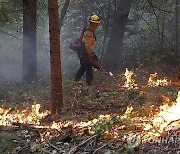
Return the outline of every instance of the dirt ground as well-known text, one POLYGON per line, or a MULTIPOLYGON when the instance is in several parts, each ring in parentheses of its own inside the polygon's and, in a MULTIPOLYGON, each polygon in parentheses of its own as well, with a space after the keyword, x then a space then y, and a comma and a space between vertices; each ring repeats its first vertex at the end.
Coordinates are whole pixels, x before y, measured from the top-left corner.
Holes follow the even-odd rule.
MULTIPOLYGON (((133 77, 135 86, 131 88, 122 87, 126 80, 123 72, 112 72, 111 76, 109 72, 101 71, 94 71, 94 82, 92 87, 86 87, 84 79, 77 83, 66 76, 63 76, 64 107, 60 116, 55 119, 59 121, 73 120, 77 123, 81 121, 88 122, 94 119, 98 119, 99 115, 117 115, 121 116, 125 113, 128 106, 133 106, 133 111, 140 116, 146 117, 160 111, 159 107, 163 105, 167 100, 170 106, 172 102, 176 102, 178 92, 180 89, 180 83, 177 78, 178 74, 176 76, 177 67, 170 71, 167 67, 163 68, 142 68, 140 67, 131 71, 135 72, 133 77), (168 81, 171 81, 169 85, 152 87, 147 85, 150 74, 158 72, 157 79, 163 79, 165 76, 168 81)), ((85 128, 72 128, 72 126, 64 127, 61 131, 55 130, 51 131, 51 138, 46 138, 45 142, 41 142, 41 138, 42 134, 48 131, 47 129, 39 129, 27 124, 13 124, 16 126, 0 126, 0 153, 54 153, 71 154, 75 153, 84 154, 89 154, 100 153, 105 154, 136 153, 145 153, 154 154, 167 153, 171 154, 180 153, 180 141, 178 137, 177 142, 174 141, 162 144, 155 142, 148 142, 144 144, 139 144, 135 147, 128 147, 128 140, 118 140, 107 136, 102 133, 101 130, 108 131, 113 128, 117 121, 110 119, 111 122, 105 125, 103 122, 99 122, 94 128, 96 133, 91 135, 85 128), (78 135, 80 131, 82 135, 78 135)), ((27 85, 20 83, 9 84, 5 82, 2 84, 0 92, 0 105, 4 108, 13 108, 10 112, 14 113, 17 109, 21 111, 35 103, 39 103, 43 106, 39 111, 43 111, 50 108, 50 83, 49 76, 47 76, 32 85, 27 85)), ((40 122, 47 124, 53 123, 54 118, 48 116, 40 122)), ((135 130, 134 128, 130 129, 129 125, 127 125, 129 128, 119 131, 119 136, 123 135, 124 132, 129 133, 135 130)), ((180 123, 177 123, 176 136, 180 137, 178 133, 180 127, 180 123)), ((163 134, 165 138, 169 134, 163 134)))

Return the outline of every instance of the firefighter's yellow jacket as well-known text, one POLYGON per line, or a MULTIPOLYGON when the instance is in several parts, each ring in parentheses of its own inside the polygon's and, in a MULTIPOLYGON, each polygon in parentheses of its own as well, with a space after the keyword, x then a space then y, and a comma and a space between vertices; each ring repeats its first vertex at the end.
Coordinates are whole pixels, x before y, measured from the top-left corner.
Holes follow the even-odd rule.
POLYGON ((86 51, 88 52, 91 57, 93 57, 95 54, 93 51, 96 39, 94 32, 96 31, 92 28, 93 27, 88 26, 87 30, 84 31, 82 38, 82 40, 85 44, 86 51))

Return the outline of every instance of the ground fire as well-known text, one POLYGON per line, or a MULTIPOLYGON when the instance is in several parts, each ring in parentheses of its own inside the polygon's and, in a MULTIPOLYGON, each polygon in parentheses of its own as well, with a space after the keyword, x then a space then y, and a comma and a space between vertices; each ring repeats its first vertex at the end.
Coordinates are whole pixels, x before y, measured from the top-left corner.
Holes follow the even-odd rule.
MULTIPOLYGON (((41 104, 35 104, 22 111, 12 109, 2 105, 0 108, 0 126, 18 126, 13 124, 15 123, 22 124, 26 124, 30 125, 35 128, 41 128, 48 129, 48 131, 42 134, 42 141, 51 135, 52 136, 51 130, 57 130, 60 132, 62 128, 66 128, 70 126, 75 131, 80 135, 84 133, 84 130, 88 130, 88 135, 92 134, 97 133, 95 127, 99 124, 105 123, 110 125, 110 128, 104 132, 103 136, 109 138, 115 138, 120 141, 127 140, 130 135, 136 135, 142 138, 154 138, 158 137, 167 132, 171 130, 175 130, 179 129, 180 121, 180 92, 179 90, 176 101, 172 102, 167 96, 162 96, 164 101, 163 103, 156 112, 151 112, 147 114, 150 116, 139 116, 138 112, 134 110, 132 103, 128 106, 124 114, 118 115, 109 114, 107 115, 99 115, 98 117, 88 121, 81 121, 79 122, 75 120, 69 120, 57 122, 53 122, 49 124, 45 124, 40 121, 51 113, 47 110, 40 112, 41 104), (122 133, 126 131, 126 134, 122 133), (124 134, 123 136, 119 134, 124 134)), ((148 82, 148 86, 165 86, 171 84, 163 79, 162 82, 156 79, 157 73, 151 74, 148 82)), ((132 78, 133 72, 126 69, 125 75, 126 79, 124 86, 126 89, 135 87, 135 80, 136 79, 132 78)), ((114 75, 111 72, 110 75, 114 75)))

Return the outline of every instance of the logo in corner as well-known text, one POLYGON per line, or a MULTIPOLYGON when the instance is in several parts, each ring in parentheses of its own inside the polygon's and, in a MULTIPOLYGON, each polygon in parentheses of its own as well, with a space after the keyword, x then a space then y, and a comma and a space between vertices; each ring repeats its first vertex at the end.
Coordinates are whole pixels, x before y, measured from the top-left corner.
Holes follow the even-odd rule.
POLYGON ((141 142, 140 135, 134 134, 132 135, 130 135, 127 140, 128 148, 133 148, 138 147, 141 142))

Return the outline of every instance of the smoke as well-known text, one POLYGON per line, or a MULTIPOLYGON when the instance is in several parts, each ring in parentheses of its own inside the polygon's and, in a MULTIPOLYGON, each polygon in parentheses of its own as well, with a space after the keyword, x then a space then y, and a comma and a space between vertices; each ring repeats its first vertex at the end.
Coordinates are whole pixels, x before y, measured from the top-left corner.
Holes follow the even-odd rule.
MULTIPOLYGON (((15 38, 7 34, 1 33, 0 34, 0 84, 2 84, 6 81, 11 82, 21 82, 22 80, 22 67, 23 53, 22 55, 23 47, 23 35, 22 31, 14 32, 13 29, 6 30, 6 32, 13 34, 17 38, 15 38)), ((70 27, 65 27, 67 26, 61 28, 61 55, 62 73, 67 75, 73 77, 79 66, 79 61, 77 56, 75 52, 70 49, 68 47, 70 43, 71 42, 78 37, 80 32, 77 32, 77 34, 72 34, 73 29, 70 27)), ((49 33, 48 18, 46 17, 44 21, 46 21, 42 27, 37 29, 37 61, 38 79, 39 79, 50 74, 50 62, 49 41, 49 33)))
MULTIPOLYGON (((22 82, 22 72, 23 52, 22 54, 23 48, 23 33, 22 20, 19 18, 15 20, 13 18, 11 23, 5 23, 3 26, 6 32, 14 35, 16 38, 12 37, 9 35, 0 32, 0 83, 3 83, 4 81, 13 82, 22 82)), ((79 37, 82 30, 84 26, 84 22, 81 10, 81 5, 76 5, 76 7, 69 9, 66 15, 63 23, 64 23, 61 29, 61 47, 60 45, 61 51, 61 59, 62 73, 73 78, 75 74, 79 67, 79 60, 76 53, 68 47, 70 43, 77 39, 79 37), (77 14, 75 16, 74 11, 76 11, 79 10, 77 14)), ((37 12, 37 69, 38 79, 39 79, 45 76, 49 76, 50 72, 50 63, 49 40, 49 24, 48 13, 37 12)), ((22 12, 19 12, 19 17, 20 16, 22 12)), ((45 8, 38 6, 44 10, 45 8)), ((91 12, 92 14, 92 10, 88 10, 91 12)))
POLYGON ((22 40, 17 39, 12 37, 12 36, 6 34, 0 33, 0 82, 7 81, 20 81, 22 77, 21 75, 22 73, 22 68, 21 70, 22 62, 22 40))

